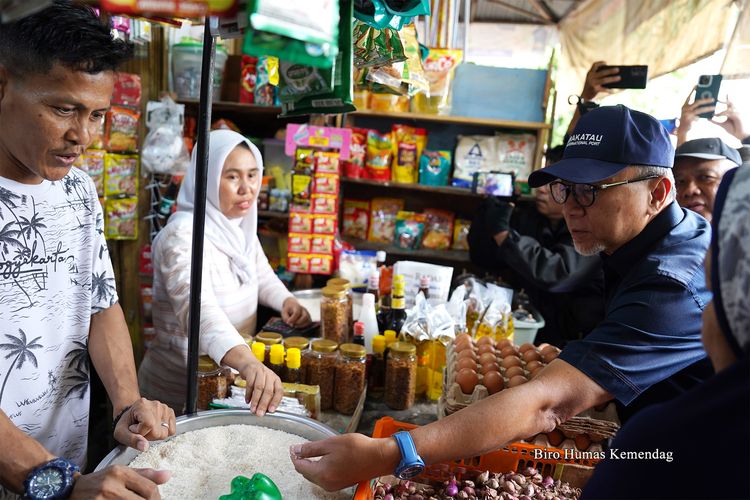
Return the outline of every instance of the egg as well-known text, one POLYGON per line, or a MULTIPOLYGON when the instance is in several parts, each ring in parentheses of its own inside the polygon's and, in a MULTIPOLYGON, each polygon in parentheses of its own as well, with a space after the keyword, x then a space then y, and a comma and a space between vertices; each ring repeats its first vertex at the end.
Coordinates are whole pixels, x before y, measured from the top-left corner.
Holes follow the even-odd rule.
POLYGON ((531 361, 539 361, 542 359, 542 355, 535 350, 526 350, 522 355, 523 358, 527 363, 531 361))
POLYGON ((561 350, 555 346, 551 345, 547 345, 543 347, 540 346, 539 352, 543 353, 550 352, 555 352, 559 353, 561 350))
POLYGON ((476 363, 477 357, 477 356, 473 349, 466 349, 462 351, 457 353, 457 359, 469 358, 475 361, 476 363))
POLYGON ((494 394, 498 392, 504 388, 504 381, 500 373, 496 371, 490 371, 483 374, 483 379, 482 383, 487 389, 490 394, 494 394))
POLYGON ((510 388, 515 387, 527 382, 527 380, 525 376, 521 375, 517 375, 517 376, 510 378, 507 384, 507 387, 510 388))
POLYGON ((496 357, 495 353, 487 352, 480 355, 479 356, 479 363, 483 365, 488 363, 495 362, 497 358, 496 357))
POLYGON ((512 346, 512 342, 508 339, 503 339, 497 343, 497 348, 502 350, 504 348, 508 346, 512 346))
POLYGON ((543 343, 538 346, 538 350, 541 352, 543 352, 546 347, 550 346, 551 345, 547 343, 543 343))
POLYGON ((522 367, 520 366, 513 366, 505 370, 505 374, 506 378, 510 379, 511 378, 518 375, 524 375, 524 371, 522 367))
POLYGON ((454 350, 462 350, 468 346, 472 345, 472 341, 471 336, 467 333, 462 333, 457 336, 454 342, 454 350))
POLYGON ((530 372, 531 372, 535 371, 537 367, 543 366, 541 362, 539 361, 530 361, 526 363, 526 369, 530 372))
POLYGON ((469 395, 473 393, 475 387, 479 381, 479 377, 475 370, 468 368, 464 368, 457 373, 456 378, 456 382, 460 386, 461 390, 464 394, 469 395))
POLYGON ((500 367, 498 363, 493 361, 493 362, 486 363, 481 365, 481 371, 482 373, 486 373, 492 371, 500 371, 500 367))
POLYGON ((500 352, 502 357, 505 357, 513 355, 517 355, 518 351, 516 350, 515 346, 510 345, 510 346, 503 347, 500 352))
POLYGON ((456 371, 460 371, 460 370, 465 368, 476 369, 477 364, 474 360, 469 357, 465 357, 457 360, 455 367, 456 371))
POLYGON ((502 367, 507 369, 513 366, 521 366, 522 364, 521 359, 516 356, 506 356, 508 357, 504 357, 501 363, 502 367))
POLYGON ((479 355, 490 352, 494 354, 496 352, 495 348, 493 344, 488 344, 484 343, 486 344, 478 345, 477 352, 479 355))
POLYGON ((486 344, 493 345, 494 345, 494 341, 492 337, 488 336, 484 336, 479 338, 476 342, 476 343, 478 347, 486 344))
POLYGON ((590 445, 591 445, 591 441, 588 436, 584 434, 576 435, 574 440, 576 448, 581 451, 587 451, 590 445))
POLYGON ((562 441, 563 441, 565 437, 561 431, 555 428, 554 430, 546 434, 548 441, 551 446, 559 446, 562 441))
POLYGON ((524 343, 519 347, 519 351, 522 353, 530 349, 535 349, 534 345, 530 343, 524 343))

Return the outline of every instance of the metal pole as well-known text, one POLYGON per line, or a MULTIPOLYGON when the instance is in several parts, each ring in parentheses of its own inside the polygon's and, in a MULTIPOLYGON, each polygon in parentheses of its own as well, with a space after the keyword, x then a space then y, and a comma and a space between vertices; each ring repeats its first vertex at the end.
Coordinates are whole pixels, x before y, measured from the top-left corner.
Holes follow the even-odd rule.
POLYGON ((215 40, 211 32, 210 18, 206 17, 205 23, 202 61, 196 160, 194 212, 191 263, 188 342, 187 387, 186 410, 187 415, 195 414, 197 399, 197 373, 199 349, 201 297, 205 215, 207 186, 206 185, 213 86, 213 75, 215 56, 215 40))

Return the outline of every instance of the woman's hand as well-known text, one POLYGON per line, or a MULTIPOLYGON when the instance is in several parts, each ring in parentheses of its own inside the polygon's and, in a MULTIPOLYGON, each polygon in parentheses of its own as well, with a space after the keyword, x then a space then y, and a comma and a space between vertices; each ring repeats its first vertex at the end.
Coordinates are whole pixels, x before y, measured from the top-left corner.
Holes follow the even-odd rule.
POLYGON ((253 357, 239 371, 242 378, 246 381, 245 396, 245 400, 250 406, 250 410, 259 416, 263 416, 267 411, 274 412, 280 403, 283 396, 283 386, 280 378, 272 371, 253 357))
POLYGON ((281 313, 283 322, 295 328, 300 328, 308 326, 311 322, 310 314, 295 298, 291 297, 284 301, 281 313))

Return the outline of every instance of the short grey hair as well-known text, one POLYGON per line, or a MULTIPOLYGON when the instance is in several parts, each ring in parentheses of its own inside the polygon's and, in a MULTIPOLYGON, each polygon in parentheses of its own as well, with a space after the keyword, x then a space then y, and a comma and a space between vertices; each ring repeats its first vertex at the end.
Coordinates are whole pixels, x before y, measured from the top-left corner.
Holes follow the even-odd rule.
POLYGON ((673 172, 671 168, 658 167, 654 166, 632 165, 638 177, 645 177, 653 175, 661 177, 665 177, 671 182, 671 189, 668 195, 667 201, 670 203, 676 199, 676 195, 675 180, 673 172))

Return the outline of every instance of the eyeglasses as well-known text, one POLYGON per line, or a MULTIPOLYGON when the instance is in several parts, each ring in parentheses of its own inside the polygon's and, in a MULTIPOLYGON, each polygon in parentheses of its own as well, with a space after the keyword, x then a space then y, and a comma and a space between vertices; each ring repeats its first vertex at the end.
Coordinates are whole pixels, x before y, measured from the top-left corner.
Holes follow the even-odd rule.
POLYGON ((623 181, 600 185, 584 184, 569 184, 558 180, 549 184, 551 196, 556 203, 560 204, 564 204, 567 200, 571 192, 575 201, 583 208, 590 207, 595 201, 597 192, 618 186, 652 179, 661 177, 658 175, 650 175, 644 177, 623 181))

